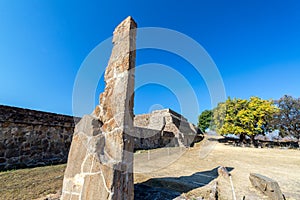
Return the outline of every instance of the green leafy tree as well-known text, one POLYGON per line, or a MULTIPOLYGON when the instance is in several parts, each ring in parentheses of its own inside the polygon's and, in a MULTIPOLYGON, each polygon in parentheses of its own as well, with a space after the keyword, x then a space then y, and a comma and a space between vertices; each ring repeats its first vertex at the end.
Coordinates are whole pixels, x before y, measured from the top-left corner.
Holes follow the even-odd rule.
POLYGON ((222 102, 218 104, 216 108, 214 108, 212 112, 213 112, 213 119, 211 123, 212 129, 216 131, 217 133, 221 134, 221 130, 224 124, 226 113, 226 102, 222 102))
POLYGON ((210 127, 212 119, 212 111, 210 110, 206 110, 204 111, 199 115, 198 120, 198 127, 203 131, 201 132, 205 132, 206 129, 210 127))
POLYGON ((269 124, 272 120, 275 115, 279 111, 277 107, 275 106, 273 101, 268 100, 264 100, 260 98, 256 97, 251 97, 248 105, 249 115, 246 116, 245 122, 246 126, 249 131, 247 135, 251 137, 253 143, 254 141, 254 137, 258 134, 263 134, 269 131, 268 126, 269 128, 269 124))
POLYGON ((280 135, 284 137, 285 136, 290 135, 298 139, 300 138, 300 98, 294 98, 291 96, 285 95, 277 101, 275 102, 278 108, 279 108, 279 112, 275 115, 270 125, 273 129, 277 129, 280 131, 280 135))

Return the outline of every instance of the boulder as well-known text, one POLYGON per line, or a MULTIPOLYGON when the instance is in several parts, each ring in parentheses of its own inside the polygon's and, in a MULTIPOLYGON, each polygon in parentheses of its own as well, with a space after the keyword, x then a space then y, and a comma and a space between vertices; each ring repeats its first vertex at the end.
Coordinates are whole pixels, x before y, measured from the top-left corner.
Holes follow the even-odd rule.
POLYGON ((275 200, 284 200, 284 198, 278 183, 274 180, 265 176, 259 174, 253 173, 251 173, 249 177, 250 181, 254 188, 260 191, 265 195, 269 197, 270 199, 275 200))

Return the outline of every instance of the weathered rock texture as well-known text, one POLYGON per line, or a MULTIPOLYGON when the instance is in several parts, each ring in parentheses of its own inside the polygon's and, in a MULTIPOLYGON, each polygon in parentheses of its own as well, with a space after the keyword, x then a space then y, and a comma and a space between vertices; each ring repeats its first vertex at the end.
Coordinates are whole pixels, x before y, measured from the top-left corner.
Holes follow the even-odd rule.
POLYGON ((175 112, 170 109, 156 110, 149 114, 144 114, 135 116, 134 121, 134 135, 135 133, 134 142, 134 149, 148 149, 164 147, 173 147, 177 146, 186 147, 193 146, 194 143, 202 140, 204 136, 202 132, 197 127, 190 123, 181 115, 175 112))
POLYGON ((284 198, 278 183, 272 179, 262 175, 258 174, 251 173, 249 177, 250 180, 254 188, 255 188, 271 199, 274 200, 283 200, 284 198))
POLYGON ((74 120, 78 119, 70 116, 38 111, 13 107, 0 105, 0 170, 6 170, 10 169, 30 167, 53 164, 64 163, 66 162, 68 153, 71 143, 73 132, 75 125, 74 120))
MULTIPOLYGON (((0 170, 6 170, 11 169, 31 167, 43 165, 66 163, 74 131, 75 123, 81 119, 79 118, 58 114, 0 105, 0 170)), ((197 142, 201 140, 203 136, 195 126, 187 122, 185 118, 169 109, 154 111, 150 114, 136 115, 134 123, 136 126, 134 133, 134 149, 149 149, 165 147, 178 146, 182 145, 179 135, 184 138, 189 138, 188 142, 183 144, 186 146, 193 145, 193 142, 197 142), (187 128, 181 132, 178 129, 179 125, 189 125, 192 128, 187 128), (174 127, 175 132, 162 132, 166 131, 165 127, 174 127), (167 122, 170 125, 166 126, 167 122)))
POLYGON ((76 126, 70 151, 67 166, 64 177, 62 195, 61 199, 90 199, 123 199, 130 200, 134 198, 133 171, 133 139, 130 135, 133 128, 133 109, 134 87, 135 47, 136 24, 131 17, 127 17, 115 30, 113 40, 114 47, 105 73, 105 80, 106 84, 105 91, 100 96, 100 104, 91 115, 85 115, 76 126))

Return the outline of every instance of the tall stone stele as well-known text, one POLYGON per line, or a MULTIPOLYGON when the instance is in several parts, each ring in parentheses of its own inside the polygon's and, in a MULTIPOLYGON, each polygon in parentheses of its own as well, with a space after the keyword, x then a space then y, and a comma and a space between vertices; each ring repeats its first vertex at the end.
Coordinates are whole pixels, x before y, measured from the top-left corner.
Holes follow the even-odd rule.
POLYGON ((134 197, 133 172, 133 140, 129 133, 133 130, 134 71, 135 63, 135 50, 136 24, 132 18, 128 17, 119 25, 115 28, 113 39, 113 49, 105 74, 105 79, 106 85, 105 90, 100 96, 100 103, 91 115, 85 115, 76 126, 69 154, 67 167, 65 172, 61 200, 77 200, 82 199, 91 200, 95 199, 99 200, 110 199, 117 200, 121 199, 132 200, 134 197))

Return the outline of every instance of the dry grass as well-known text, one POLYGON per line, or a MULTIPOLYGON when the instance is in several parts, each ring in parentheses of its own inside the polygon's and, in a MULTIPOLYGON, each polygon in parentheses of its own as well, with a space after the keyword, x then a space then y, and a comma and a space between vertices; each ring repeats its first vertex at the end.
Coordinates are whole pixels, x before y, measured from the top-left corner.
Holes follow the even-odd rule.
POLYGON ((22 199, 26 200, 30 199, 34 199, 55 193, 62 188, 62 183, 63 175, 66 165, 54 165, 56 166, 36 167, 38 168, 14 170, 0 173, 0 184, 1 182, 0 191, 0 200, 18 199, 22 199))

